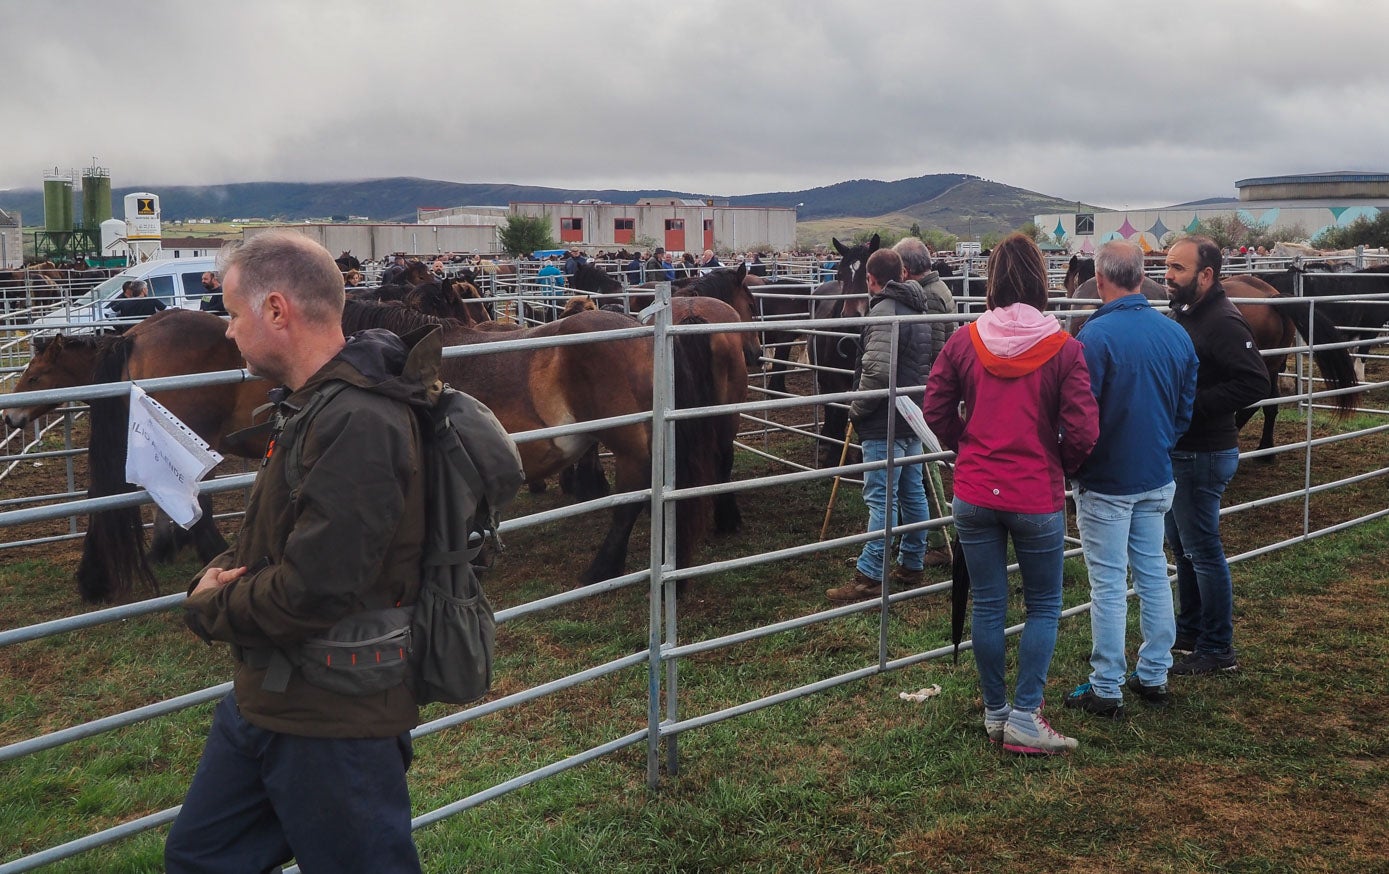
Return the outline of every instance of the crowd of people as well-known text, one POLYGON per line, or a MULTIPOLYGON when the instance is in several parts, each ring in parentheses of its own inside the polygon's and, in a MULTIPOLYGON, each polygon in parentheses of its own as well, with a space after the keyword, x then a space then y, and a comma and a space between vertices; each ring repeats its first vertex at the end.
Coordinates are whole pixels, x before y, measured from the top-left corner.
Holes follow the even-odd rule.
MULTIPOLYGON (((898 332, 895 384, 899 392, 924 386, 923 418, 942 445, 956 453, 951 511, 973 598, 972 637, 988 739, 1013 753, 1042 755, 1070 752, 1079 742, 1054 729, 1041 710, 1060 615, 1067 482, 1073 483, 1077 522, 1091 586, 1091 674, 1063 699, 1064 707, 1108 719, 1126 715, 1125 693, 1158 708, 1170 703, 1169 677, 1227 672, 1240 667, 1233 639, 1233 592, 1219 531, 1220 499, 1238 464, 1236 412, 1267 395, 1267 372, 1247 326, 1220 286, 1221 251, 1209 238, 1187 236, 1170 246, 1165 262, 1171 317, 1158 313, 1142 292, 1144 255, 1137 245, 1119 240, 1101 246, 1095 264, 1101 305, 1074 338, 1049 314, 1046 260, 1032 239, 1016 233, 995 247, 988 261, 985 313, 944 340, 932 328, 954 329, 951 318, 869 325, 862 332, 855 388, 866 392, 888 386, 890 334, 898 332), (1020 571, 1026 615, 1011 692, 1004 675, 1010 541, 1020 571), (1129 574, 1138 597, 1141 640, 1132 671, 1124 653, 1129 574), (1164 538, 1177 566, 1176 604, 1169 581, 1164 538)), ((939 277, 921 269, 913 239, 874 254, 867 264, 872 316, 955 313, 940 297, 939 277)), ((944 563, 919 529, 901 535, 894 569, 888 574, 881 537, 866 543, 849 583, 825 593, 834 602, 881 596, 884 584, 915 585, 927 565, 944 563)), ((868 531, 881 533, 895 516, 906 526, 933 518, 926 494, 944 492, 931 477, 935 465, 905 464, 892 467, 893 508, 885 506, 889 474, 882 468, 866 472, 863 493, 869 512, 868 531)), ((907 459, 924 451, 906 420, 878 397, 855 399, 849 411, 867 462, 882 462, 889 454, 887 421, 895 415, 891 455, 907 459)))

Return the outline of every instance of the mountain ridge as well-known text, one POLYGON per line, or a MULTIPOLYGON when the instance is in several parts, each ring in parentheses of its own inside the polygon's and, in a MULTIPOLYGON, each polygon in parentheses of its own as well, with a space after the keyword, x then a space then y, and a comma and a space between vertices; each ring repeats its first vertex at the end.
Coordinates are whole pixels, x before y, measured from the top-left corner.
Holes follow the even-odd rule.
MULTIPOLYGON (((734 206, 776 206, 797 208, 799 221, 854 220, 869 228, 878 218, 907 216, 924 227, 940 228, 963 237, 1012 230, 1041 213, 1097 209, 1075 201, 1033 192, 968 174, 942 173, 889 181, 858 179, 800 190, 724 196, 659 189, 573 189, 500 183, 462 183, 407 177, 321 182, 247 182, 202 186, 125 186, 112 189, 113 207, 118 213, 125 194, 149 190, 160 195, 162 216, 165 220, 259 218, 286 221, 353 215, 383 222, 414 221, 416 208, 473 205, 503 206, 512 201, 560 202, 593 199, 614 203, 634 203, 643 197, 714 198, 734 206)), ((42 188, 0 190, 0 210, 19 211, 30 227, 43 221, 42 188)), ((80 213, 81 199, 76 197, 74 206, 80 213)))

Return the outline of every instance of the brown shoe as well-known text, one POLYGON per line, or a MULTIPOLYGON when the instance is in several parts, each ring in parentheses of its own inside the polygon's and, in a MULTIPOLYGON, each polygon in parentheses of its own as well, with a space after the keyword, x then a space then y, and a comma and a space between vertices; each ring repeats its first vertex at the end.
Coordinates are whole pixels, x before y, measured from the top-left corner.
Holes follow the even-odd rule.
POLYGON ((834 601, 849 602, 873 598, 881 597, 881 586, 879 582, 868 577, 861 572, 856 570, 853 579, 844 586, 829 589, 825 592, 827 599, 834 601))
POLYGON ((924 568, 920 569, 911 569, 898 565, 893 570, 890 577, 893 582, 899 585, 916 587, 921 584, 924 578, 924 568))
POLYGON ((924 565, 927 567, 950 567, 952 560, 949 552, 946 547, 929 548, 924 555, 924 565))

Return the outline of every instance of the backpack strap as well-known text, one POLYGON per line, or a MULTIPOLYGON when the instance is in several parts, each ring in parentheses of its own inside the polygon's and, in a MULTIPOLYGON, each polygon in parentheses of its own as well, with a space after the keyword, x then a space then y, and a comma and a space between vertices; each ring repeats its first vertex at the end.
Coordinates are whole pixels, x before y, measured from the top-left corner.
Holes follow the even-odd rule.
MULTIPOLYGON (((481 473, 463 445, 462 438, 454 427, 453 421, 436 408, 430 410, 430 422, 433 432, 430 438, 434 453, 445 463, 453 467, 462 476, 471 492, 479 498, 479 512, 486 504, 486 490, 481 473)), ((463 549, 433 552, 424 558, 425 566, 456 565, 465 562, 471 563, 479 554, 487 533, 486 523, 475 518, 468 538, 463 549), (481 535, 474 546, 473 539, 474 532, 481 535)), ((491 512, 489 506, 487 514, 490 520, 491 512)), ((494 535, 496 525, 491 525, 494 535)))
POLYGON ((292 498, 296 497, 302 482, 302 434, 318 413, 330 400, 350 385, 346 382, 334 380, 327 383, 314 394, 301 410, 288 419, 285 424, 277 443, 287 453, 285 471, 292 498))

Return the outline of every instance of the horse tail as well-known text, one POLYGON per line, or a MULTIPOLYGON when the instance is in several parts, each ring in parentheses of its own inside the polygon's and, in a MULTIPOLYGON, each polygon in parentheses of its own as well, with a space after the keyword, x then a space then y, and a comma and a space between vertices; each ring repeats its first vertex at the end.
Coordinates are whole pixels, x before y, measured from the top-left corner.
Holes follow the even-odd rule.
MULTIPOLYGON (((676 489, 712 484, 718 481, 722 455, 715 417, 707 416, 678 420, 675 431, 676 489)), ((675 406, 682 409, 710 406, 715 402, 715 378, 711 334, 677 334, 674 345, 675 406)), ((677 567, 689 566, 695 547, 707 532, 712 501, 709 497, 683 500, 677 514, 677 567)), ((681 320, 679 324, 707 324, 707 319, 692 315, 681 320)))
MULTIPOLYGON (((1344 348, 1326 349, 1319 344, 1337 344, 1343 342, 1344 337, 1331 320, 1320 311, 1312 308, 1293 305, 1280 310, 1292 321, 1295 328, 1304 339, 1314 337, 1319 346, 1313 350, 1313 356, 1324 378, 1335 389, 1345 389, 1355 387, 1358 383, 1354 367, 1354 361, 1348 349, 1344 348)), ((1344 418, 1354 410, 1360 398, 1360 393, 1343 393, 1332 398, 1338 418, 1344 418)))
MULTIPOLYGON (((76 578, 79 594, 85 602, 113 601, 129 596, 135 576, 157 592, 157 586, 145 554, 142 516, 139 506, 91 513, 76 578)), ((123 396, 96 399, 90 403, 89 474, 88 498, 93 498, 125 493, 135 490, 125 480, 127 440, 127 401, 123 396)), ((99 353, 93 376, 95 385, 123 380, 134 339, 121 335, 99 353)))

